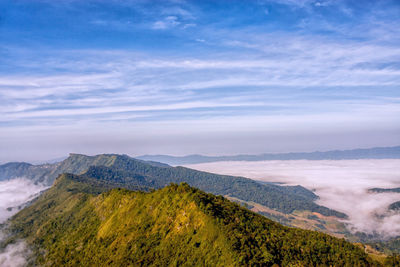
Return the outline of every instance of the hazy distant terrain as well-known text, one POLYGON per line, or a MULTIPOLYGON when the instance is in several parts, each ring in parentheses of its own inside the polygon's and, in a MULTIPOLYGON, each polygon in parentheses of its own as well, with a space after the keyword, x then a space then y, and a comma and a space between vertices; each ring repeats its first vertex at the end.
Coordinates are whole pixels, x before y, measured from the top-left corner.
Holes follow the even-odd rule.
POLYGON ((371 188, 395 188, 400 186, 400 159, 387 159, 383 160, 369 159, 367 160, 343 160, 339 161, 331 160, 312 161, 308 160, 282 161, 264 161, 252 162, 242 161, 220 162, 186 165, 186 167, 223 174, 244 176, 264 181, 281 182, 293 185, 301 185, 309 189, 313 189, 320 198, 317 203, 345 213, 349 215, 349 230, 360 231, 371 234, 378 234, 384 237, 400 235, 400 212, 388 212, 389 205, 400 200, 400 194, 391 192, 383 193, 377 193, 367 192, 371 188))
POLYGON ((191 164, 203 163, 221 161, 253 161, 276 160, 339 160, 362 159, 400 159, 400 146, 393 147, 380 147, 364 149, 341 150, 337 150, 321 152, 320 151, 310 152, 282 153, 267 153, 256 155, 243 155, 221 156, 189 155, 185 156, 155 155, 147 155, 136 157, 139 159, 161 162, 172 165, 191 164))

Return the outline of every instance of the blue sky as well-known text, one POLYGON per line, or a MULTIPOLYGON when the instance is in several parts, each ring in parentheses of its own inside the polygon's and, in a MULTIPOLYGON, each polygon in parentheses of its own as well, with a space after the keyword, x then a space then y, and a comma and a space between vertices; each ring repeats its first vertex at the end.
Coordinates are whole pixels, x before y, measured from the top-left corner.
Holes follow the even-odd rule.
POLYGON ((0 162, 12 160, 42 160, 65 155, 70 152, 93 154, 110 152, 134 155, 157 153, 180 155, 193 153, 210 154, 229 154, 322 150, 400 145, 400 1, 316 1, 312 0, 206 1, 140 1, 100 0, 96 1, 60 0, 0 0, 0 162))

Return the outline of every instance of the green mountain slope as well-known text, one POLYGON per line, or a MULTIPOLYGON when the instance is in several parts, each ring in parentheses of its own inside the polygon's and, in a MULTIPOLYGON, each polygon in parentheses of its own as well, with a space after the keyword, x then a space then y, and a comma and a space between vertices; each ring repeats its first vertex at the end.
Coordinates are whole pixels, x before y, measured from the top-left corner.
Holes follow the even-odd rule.
MULTIPOLYGON (((246 201, 252 201, 263 205, 275 210, 286 213, 291 213, 296 210, 307 210, 320 213, 327 216, 335 216, 341 218, 346 218, 345 214, 318 205, 313 201, 318 198, 314 193, 300 186, 281 186, 270 184, 262 184, 247 178, 213 174, 194 170, 182 167, 173 167, 164 164, 139 160, 123 155, 110 154, 106 155, 88 156, 76 154, 71 154, 68 158, 59 163, 51 165, 36 166, 32 165, 28 170, 24 176, 39 182, 44 182, 51 185, 55 178, 62 173, 66 172, 76 174, 81 174, 86 171, 91 176, 97 178, 105 177, 114 179, 122 184, 156 188, 160 188, 165 186, 172 182, 177 183, 185 182, 192 186, 213 194, 231 196, 246 201), (39 168, 40 172, 30 172, 29 169, 34 167, 39 168)), ((0 177, 3 177, 2 172, 4 165, 0 166, 0 177)))
POLYGON ((109 189, 118 185, 101 180, 80 176, 65 174, 55 181, 55 185, 30 206, 24 209, 12 218, 10 228, 16 235, 12 239, 25 238, 33 246, 37 264, 49 266, 77 265, 84 266, 147 266, 151 265, 160 266, 180 265, 187 266, 262 266, 271 266, 275 264, 282 266, 374 266, 379 264, 374 262, 359 248, 348 242, 321 233, 285 227, 221 197, 205 193, 186 184, 169 186, 149 193, 131 191, 124 189, 109 189))

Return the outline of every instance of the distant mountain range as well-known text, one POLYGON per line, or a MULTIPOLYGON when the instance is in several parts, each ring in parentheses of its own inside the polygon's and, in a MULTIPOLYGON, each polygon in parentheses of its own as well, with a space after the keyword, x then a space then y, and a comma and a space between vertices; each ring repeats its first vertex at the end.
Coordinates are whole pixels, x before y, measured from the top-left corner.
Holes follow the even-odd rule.
POLYGON ((400 193, 400 188, 372 188, 368 190, 368 192, 373 193, 400 193))
POLYGON ((180 165, 224 161, 253 161, 276 160, 340 160, 363 159, 400 159, 400 146, 393 147, 379 147, 364 149, 342 150, 337 150, 322 152, 309 152, 287 153, 269 153, 257 155, 244 155, 222 156, 215 156, 193 155, 184 156, 154 155, 145 155, 137 157, 138 159, 155 161, 173 165, 180 165))

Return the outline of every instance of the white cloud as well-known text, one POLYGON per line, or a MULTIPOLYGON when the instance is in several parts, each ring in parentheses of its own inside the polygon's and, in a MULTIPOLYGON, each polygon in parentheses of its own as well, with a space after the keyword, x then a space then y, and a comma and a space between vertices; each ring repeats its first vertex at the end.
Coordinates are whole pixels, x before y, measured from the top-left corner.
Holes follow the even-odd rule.
POLYGON ((163 21, 158 21, 154 22, 154 23, 152 28, 155 29, 166 29, 168 27, 167 23, 166 23, 163 21))
POLYGON ((185 29, 195 27, 198 25, 194 23, 186 23, 185 25, 184 23, 183 29, 185 29))
MULTIPOLYGON (((228 107, 249 106, 253 106, 258 103, 251 102, 253 103, 240 102, 232 103, 220 103, 213 101, 207 102, 196 101, 192 102, 187 102, 181 103, 160 105, 142 106, 113 106, 109 107, 87 108, 78 108, 65 110, 61 109, 55 110, 31 111, 7 116, 3 119, 11 118, 12 119, 22 118, 43 117, 57 117, 79 115, 88 115, 118 113, 124 112, 143 111, 157 111, 175 110, 182 109, 220 107, 228 107)), ((133 118, 132 115, 129 115, 130 118, 133 118)), ((142 116, 136 116, 139 117, 144 117, 142 116)))
MULTIPOLYGON (((0 250, 0 266, 5 267, 22 267, 27 266, 27 258, 30 256, 31 252, 29 248, 27 246, 25 242, 21 241, 17 242, 18 243, 8 245, 4 249, 0 250)), ((0 236, 0 240, 1 242, 1 238, 0 236)))
POLYGON ((178 17, 174 16, 168 16, 161 20, 154 22, 153 26, 151 27, 154 29, 160 30, 161 29, 165 29, 172 28, 182 23, 178 20, 178 17))

